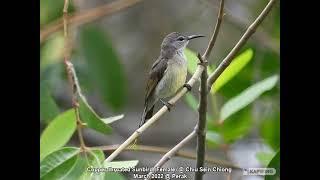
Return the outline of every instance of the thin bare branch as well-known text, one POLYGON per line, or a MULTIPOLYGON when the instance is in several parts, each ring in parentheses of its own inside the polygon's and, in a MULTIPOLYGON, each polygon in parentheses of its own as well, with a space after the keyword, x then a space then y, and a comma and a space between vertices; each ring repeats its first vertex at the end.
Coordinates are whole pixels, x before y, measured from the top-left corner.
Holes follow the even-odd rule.
MULTIPOLYGON (((68 24, 71 25, 82 25, 96 20, 102 17, 110 15, 115 13, 132 6, 143 0, 116 0, 112 2, 105 5, 90 9, 84 12, 75 13, 75 14, 70 16, 68 20, 68 24)), ((58 31, 64 27, 63 18, 57 20, 40 30, 40 43, 41 43, 47 39, 51 34, 58 31)), ((64 13, 67 9, 64 8, 64 13)), ((68 4, 64 6, 67 8, 68 4)))
POLYGON ((222 20, 224 12, 224 0, 221 0, 220 3, 219 11, 218 16, 214 30, 213 34, 211 38, 208 46, 203 56, 203 59, 207 60, 209 57, 215 43, 219 33, 220 27, 222 20))
POLYGON ((232 61, 233 59, 239 51, 256 30, 257 28, 265 18, 268 14, 277 0, 270 0, 269 2, 261 13, 256 19, 248 28, 241 38, 229 53, 219 65, 215 71, 210 75, 207 81, 208 87, 208 92, 210 91, 213 84, 222 73, 229 65, 232 61))
POLYGON ((80 143, 80 147, 81 151, 85 151, 86 148, 82 133, 82 127, 83 125, 80 118, 79 109, 79 105, 77 91, 76 77, 74 73, 73 65, 70 61, 70 51, 71 53, 70 41, 68 37, 68 12, 69 0, 65 0, 64 2, 63 15, 63 21, 64 37, 65 41, 64 48, 64 63, 66 70, 70 86, 71 86, 72 92, 72 105, 75 112, 75 115, 77 124, 77 128, 78 136, 80 143))
MULTIPOLYGON (((255 41, 256 41, 256 43, 260 44, 270 49, 279 55, 280 55, 280 46, 278 41, 274 37, 270 36, 268 32, 266 30, 262 29, 258 30, 260 31, 255 32, 255 34, 251 39, 255 41)), ((250 23, 236 15, 232 14, 232 12, 225 10, 227 11, 226 14, 227 14, 225 19, 236 26, 239 29, 245 29, 247 28, 249 23, 250 23)))
MULTIPOLYGON (((213 33, 213 34, 206 50, 202 57, 202 58, 198 55, 199 60, 204 59, 202 60, 205 66, 205 68, 201 75, 200 86, 200 90, 199 97, 200 95, 198 114, 199 114, 198 125, 196 126, 197 138, 197 151, 196 168, 199 169, 199 168, 204 166, 205 159, 206 139, 206 125, 207 103, 207 97, 208 99, 207 92, 207 81, 208 75, 207 70, 208 58, 213 48, 219 33, 220 27, 221 24, 224 11, 224 0, 220 0, 220 6, 219 10, 218 17, 213 33)), ((201 180, 204 173, 200 171, 196 171, 195 174, 195 180, 201 180)))
MULTIPOLYGON (((208 78, 207 68, 205 68, 201 75, 200 86, 200 91, 199 95, 200 95, 199 105, 198 114, 199 116, 198 121, 198 125, 196 130, 197 136, 197 151, 196 168, 199 169, 204 166, 205 157, 206 143, 206 127, 207 119, 206 121, 207 109, 207 97, 208 99, 207 92, 207 76, 208 78)), ((204 173, 200 171, 196 171, 195 174, 195 180, 201 180, 204 173)))
MULTIPOLYGON (((193 131, 181 141, 174 147, 163 156, 157 163, 154 167, 153 169, 156 169, 157 167, 161 167, 175 155, 180 149, 197 135, 196 129, 193 131)), ((150 171, 145 179, 146 180, 152 179, 151 178, 153 173, 155 173, 155 171, 150 171)))
MULTIPOLYGON (((261 28, 260 27, 259 31, 255 32, 255 35, 250 38, 257 43, 262 45, 262 46, 270 49, 279 55, 280 53, 280 48, 279 41, 275 38, 269 35, 269 33, 265 30, 261 28)), ((248 23, 248 20, 241 17, 237 15, 227 8, 225 6, 224 11, 224 21, 227 22, 228 22, 233 25, 239 30, 246 29, 250 23, 250 20, 248 23)), ((207 5, 207 6, 214 5, 214 8, 218 10, 219 7, 214 4, 210 1, 202 1, 208 4, 207 5)))
MULTIPOLYGON (((169 148, 153 146, 141 145, 137 145, 134 147, 128 147, 123 150, 126 151, 133 151, 144 152, 157 153, 164 154, 171 150, 169 148)), ((206 163, 219 165, 225 167, 230 167, 236 169, 241 169, 240 167, 229 162, 222 160, 217 159, 210 157, 206 156, 205 161, 206 163)), ((175 156, 185 158, 192 159, 196 159, 196 155, 194 153, 180 150, 175 153, 175 156)), ((109 146, 104 146, 88 147, 89 149, 94 150, 113 151, 117 149, 120 145, 107 145, 109 146)))

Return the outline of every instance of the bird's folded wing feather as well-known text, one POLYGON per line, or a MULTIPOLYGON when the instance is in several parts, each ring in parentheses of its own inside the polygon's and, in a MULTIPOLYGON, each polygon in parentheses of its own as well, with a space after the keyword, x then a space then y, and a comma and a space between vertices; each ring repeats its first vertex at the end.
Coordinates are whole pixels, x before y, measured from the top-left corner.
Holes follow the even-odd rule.
POLYGON ((147 83, 146 92, 145 101, 146 103, 148 99, 154 90, 159 81, 161 80, 167 68, 167 64, 168 60, 167 58, 163 58, 159 57, 156 62, 152 65, 152 68, 150 72, 149 73, 149 77, 147 83))

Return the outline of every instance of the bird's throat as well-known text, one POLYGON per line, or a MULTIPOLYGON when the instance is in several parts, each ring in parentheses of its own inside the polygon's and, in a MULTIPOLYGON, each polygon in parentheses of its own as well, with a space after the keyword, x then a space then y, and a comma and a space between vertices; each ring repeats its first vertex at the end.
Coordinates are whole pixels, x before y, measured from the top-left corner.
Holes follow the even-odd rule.
POLYGON ((177 53, 181 58, 182 58, 186 60, 187 60, 187 59, 184 53, 184 48, 180 49, 177 51, 177 53))

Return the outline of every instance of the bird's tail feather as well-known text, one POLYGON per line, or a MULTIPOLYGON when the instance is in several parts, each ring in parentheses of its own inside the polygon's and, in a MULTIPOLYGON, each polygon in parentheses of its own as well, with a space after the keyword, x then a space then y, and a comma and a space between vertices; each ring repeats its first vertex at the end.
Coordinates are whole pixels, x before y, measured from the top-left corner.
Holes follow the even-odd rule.
MULTIPOLYGON (((153 114, 154 104, 148 111, 148 107, 146 105, 145 107, 140 121, 139 128, 146 122, 146 120, 151 118, 153 114)), ((135 140, 130 147, 130 148, 134 148, 137 144, 138 142, 138 138, 135 139, 135 140)))
POLYGON ((140 121, 139 128, 146 122, 146 120, 151 118, 153 114, 154 104, 148 111, 147 106, 144 108, 144 111, 140 121))

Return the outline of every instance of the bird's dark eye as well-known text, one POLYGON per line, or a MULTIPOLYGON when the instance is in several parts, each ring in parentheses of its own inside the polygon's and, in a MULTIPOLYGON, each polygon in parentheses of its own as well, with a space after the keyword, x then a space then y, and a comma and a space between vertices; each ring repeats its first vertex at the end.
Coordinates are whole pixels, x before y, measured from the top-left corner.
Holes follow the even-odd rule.
POLYGON ((184 37, 180 37, 176 40, 181 41, 185 40, 184 39, 184 37))

